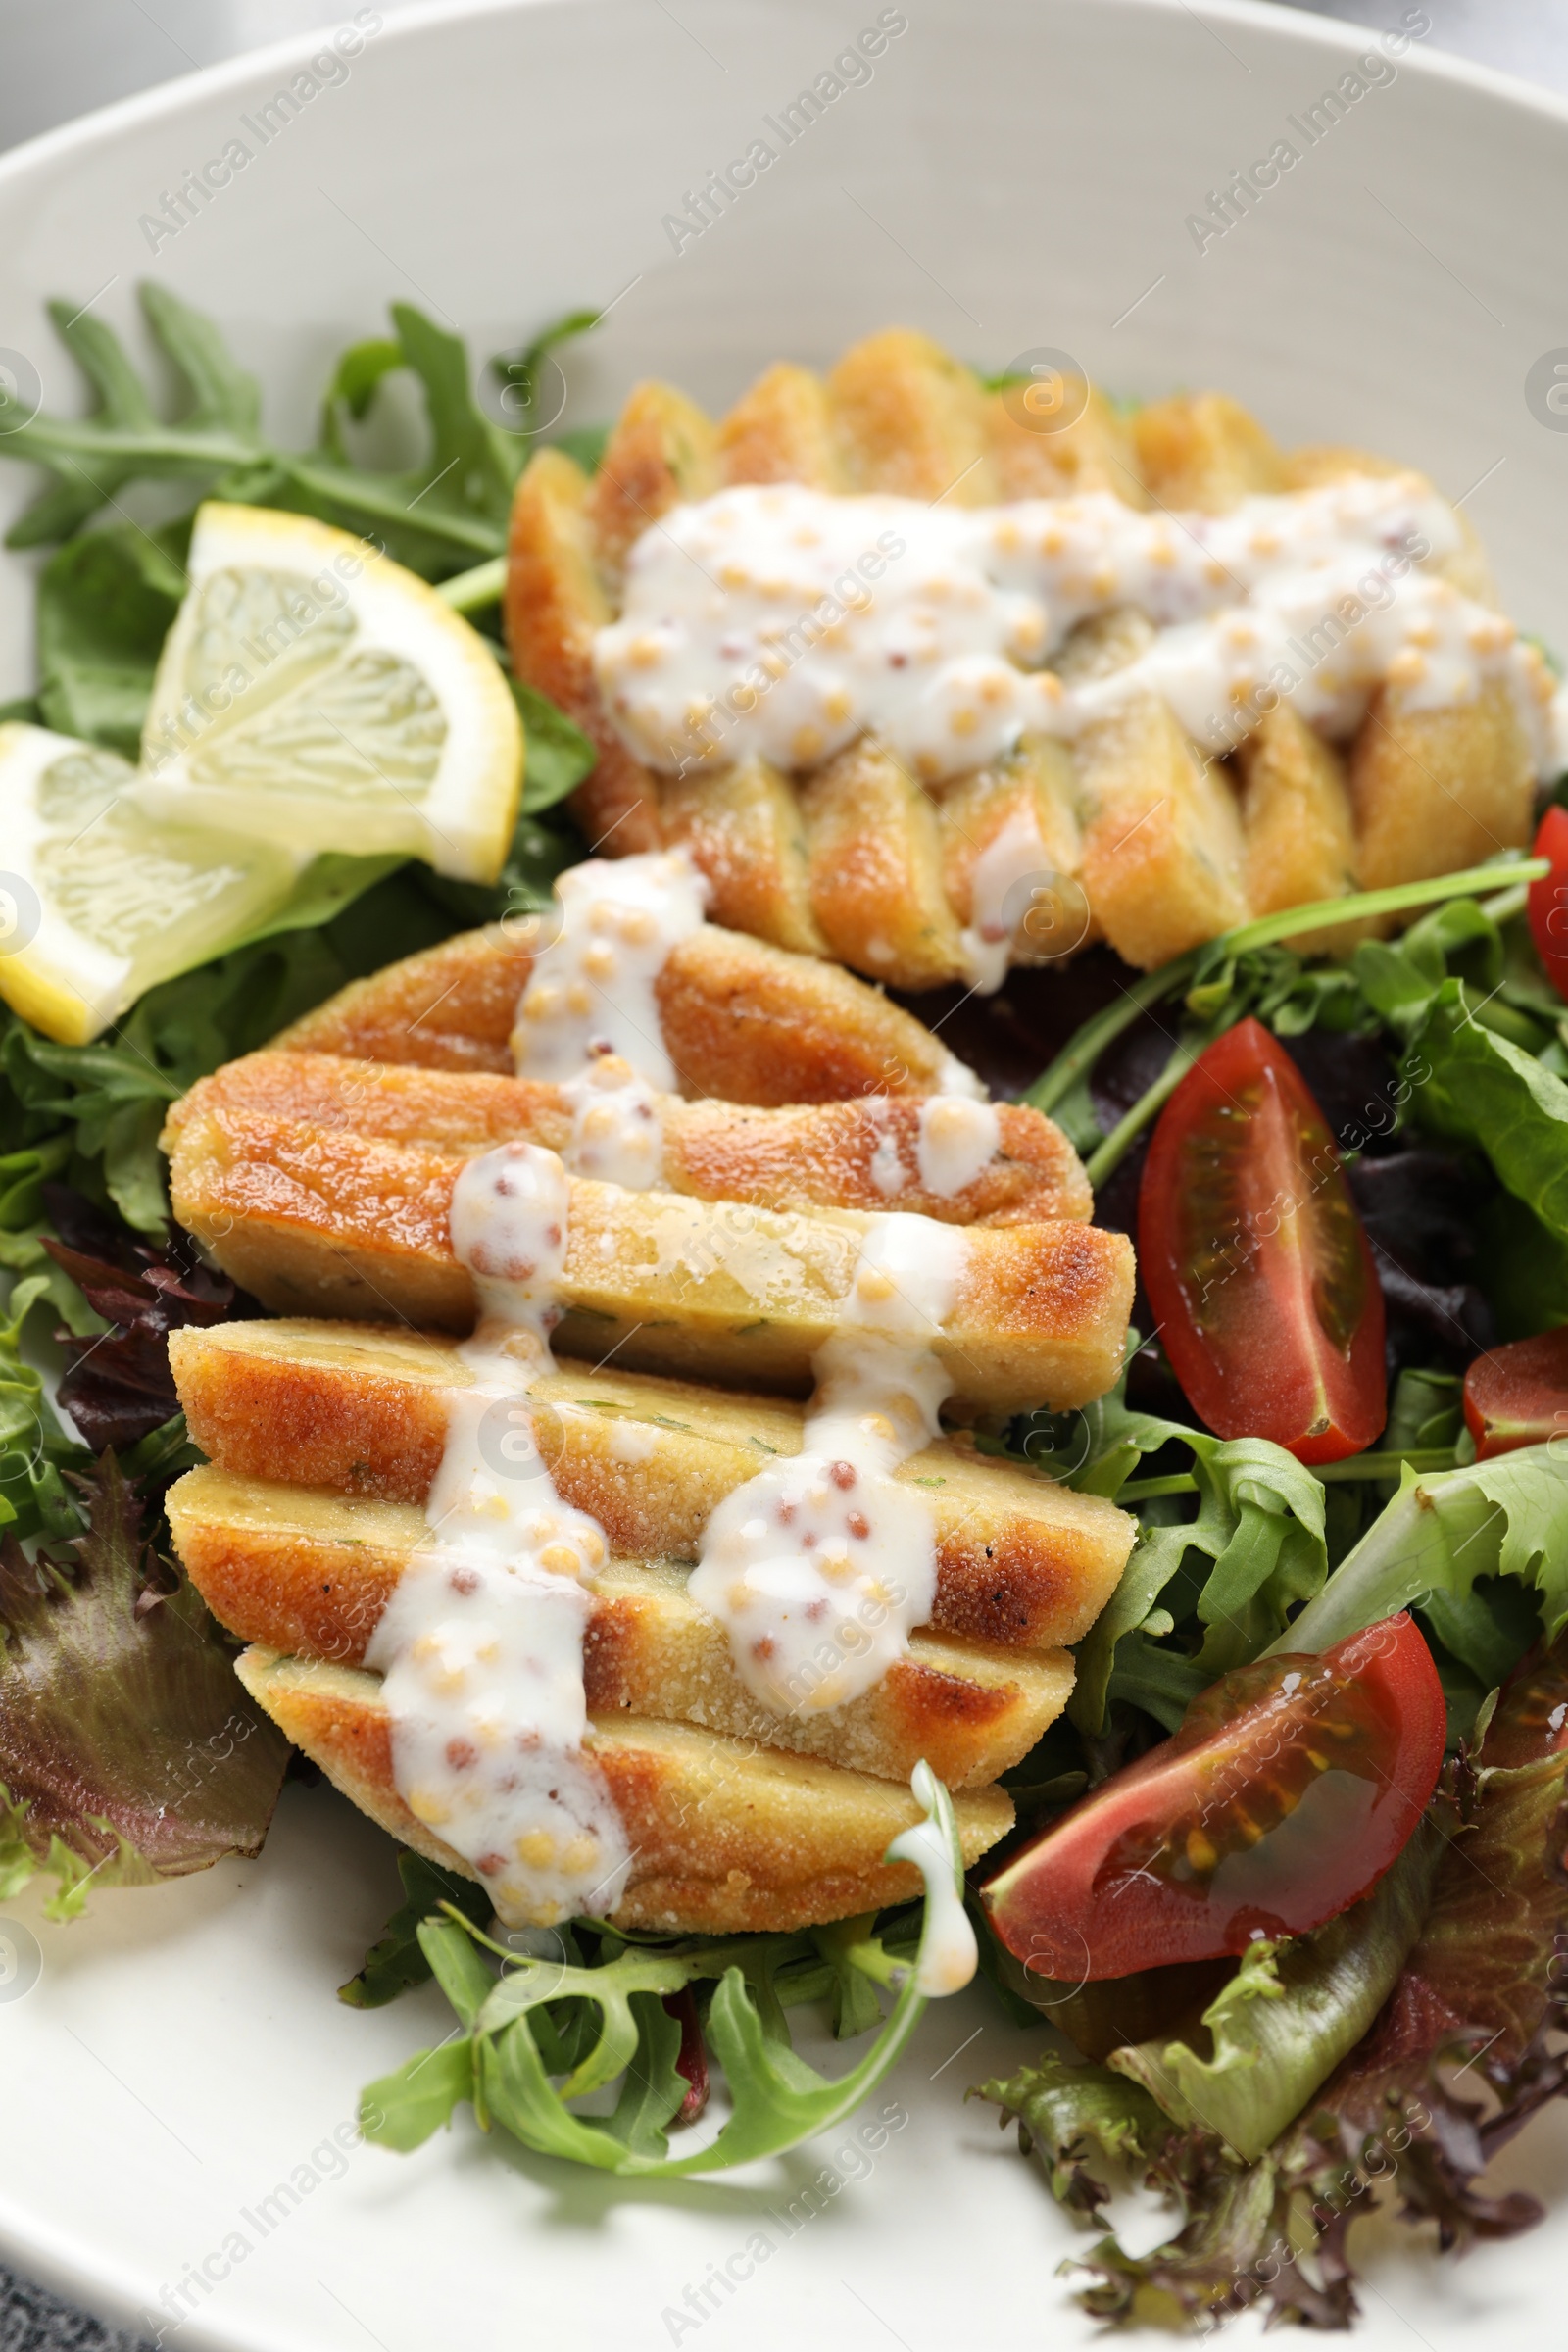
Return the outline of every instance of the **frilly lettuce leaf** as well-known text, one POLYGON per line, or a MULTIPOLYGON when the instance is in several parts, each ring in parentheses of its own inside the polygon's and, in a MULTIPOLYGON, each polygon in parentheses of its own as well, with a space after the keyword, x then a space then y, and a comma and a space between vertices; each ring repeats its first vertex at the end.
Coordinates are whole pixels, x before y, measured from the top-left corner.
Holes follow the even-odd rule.
POLYGON ((1277 1943, 1260 1940, 1244 1955, 1238 1970, 1200 2015, 1207 2055, 1185 2039, 1149 2041, 1118 2048, 1107 2061, 1112 2069, 1140 2082, 1174 2124, 1213 2132, 1245 2159, 1260 2157, 1367 2030, 1391 1991, 1425 1918, 1442 1840, 1434 1824, 1426 1823, 1370 1895, 1309 1936, 1277 1943))
POLYGON ((1464 1602, 1479 1577, 1512 1576, 1537 1589, 1546 1640, 1553 1641, 1568 1621, 1568 1451, 1555 1441, 1446 1472, 1416 1476, 1406 1466, 1399 1492, 1273 1647, 1316 1651, 1430 1594, 1464 1602))
POLYGON ((86 1885, 141 1884, 201 1869, 231 1853, 254 1854, 263 1843, 282 1779, 288 1745, 241 1690, 210 1617, 187 1583, 171 1584, 142 1543, 140 1502, 109 1453, 81 1480, 88 1529, 56 1555, 29 1562, 9 1532, 0 1552, 0 1890, 9 1895, 40 1868, 60 1881, 50 1910, 66 1916, 80 1910, 86 1885))
MULTIPOLYGON (((498 2124, 527 2147, 617 2175, 671 2177, 721 2170, 783 2151, 847 2117, 890 2071, 907 2044, 926 2003, 916 1983, 939 1907, 929 1903, 917 1950, 892 1949, 873 1935, 870 1918, 846 1924, 826 1963, 814 1935, 744 1936, 704 1942, 632 1943, 584 1922, 599 1936, 600 1963, 583 1965, 580 1934, 567 1932, 552 1956, 519 1956, 491 1941, 455 1904, 447 1903, 417 1928, 417 1943, 459 2019, 461 2034, 367 2088, 361 2108, 366 2137, 400 2151, 417 2146, 468 2100, 484 2129, 498 2124), (871 2049, 844 2077, 826 2080, 792 2048, 783 2009, 808 1980, 812 1991, 829 1992, 849 1968, 895 1996, 871 2049), (707 2046, 723 2070, 732 2109, 712 2143, 683 2158, 667 2156, 668 2131, 692 2092, 695 2052, 669 1998, 710 1984, 701 2021, 707 2046), (569 2102, 620 2082, 616 2103, 610 2115, 580 2115, 569 2102)), ((944 1853, 931 1867, 962 1871, 949 1792, 922 1764, 914 1776, 915 1792, 940 1833, 944 1853)))

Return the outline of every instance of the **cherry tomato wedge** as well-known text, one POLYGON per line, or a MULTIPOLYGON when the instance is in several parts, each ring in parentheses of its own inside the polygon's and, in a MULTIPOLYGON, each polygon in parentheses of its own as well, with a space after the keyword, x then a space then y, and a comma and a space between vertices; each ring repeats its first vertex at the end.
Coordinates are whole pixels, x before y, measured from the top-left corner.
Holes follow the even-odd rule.
POLYGON ((1480 1750, 1478 1760, 1488 1767, 1517 1767, 1531 1764, 1568 1748, 1568 1637, 1561 1637, 1548 1648, 1536 1647, 1526 1655, 1503 1686, 1480 1750))
POLYGON ((1378 1436, 1386 1417, 1383 1300, 1374 1262, 1326 1120, 1289 1054, 1260 1023, 1249 1017, 1208 1048, 1175 1090, 1154 1132, 1140 1189, 1138 1250, 1143 1279, 1172 1368, 1195 1411, 1220 1437, 1267 1436, 1309 1464, 1336 1460, 1364 1448, 1378 1436))
POLYGON ((1545 812, 1536 838, 1533 855, 1551 859, 1551 872, 1531 884, 1528 899, 1528 917, 1534 941, 1548 976, 1559 995, 1568 1000, 1568 809, 1554 806, 1545 812))
POLYGON ((1568 1326, 1493 1349, 1473 1360, 1466 1374, 1463 1391, 1464 1414, 1481 1460, 1527 1446, 1568 1436, 1568 1326))
POLYGON ((1316 1655, 1279 1654, 1228 1675, 1196 1701, 1173 1737, 1113 1777, 1011 1859, 981 1891, 1001 1942, 1034 1975, 1074 1984, 1240 1952, 1255 1937, 1301 1934, 1342 1913, 1370 1889, 1402 1850, 1434 1789, 1444 1753, 1446 1709, 1436 1667, 1418 1628, 1401 1612, 1316 1655))

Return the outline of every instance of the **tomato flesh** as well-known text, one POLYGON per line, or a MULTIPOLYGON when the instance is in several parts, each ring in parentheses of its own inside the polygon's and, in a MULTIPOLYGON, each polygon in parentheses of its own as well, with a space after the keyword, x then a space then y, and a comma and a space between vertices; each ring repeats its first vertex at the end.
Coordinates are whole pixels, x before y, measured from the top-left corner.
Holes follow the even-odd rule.
POLYGON ((1141 1272, 1170 1364, 1195 1411, 1220 1437, 1267 1436, 1308 1464, 1336 1460, 1368 1446, 1386 1421, 1383 1299, 1371 1251, 1325 1119, 1290 1055, 1261 1024, 1250 1017, 1209 1046, 1176 1089, 1156 1127, 1141 1183, 1138 1243, 1141 1272))
POLYGON ((1561 1637, 1550 1648, 1534 1648, 1519 1664, 1503 1686, 1478 1755, 1479 1762, 1490 1767, 1513 1768, 1532 1764, 1568 1748, 1568 1638, 1561 1637))
POLYGON ((1559 1437, 1568 1437, 1568 1326, 1488 1351, 1472 1362, 1465 1376, 1463 1397, 1465 1417, 1480 1460, 1559 1437))
POLYGON ((1533 938, 1548 977, 1560 996, 1568 1000, 1568 809, 1554 806, 1546 810, 1535 840, 1533 856, 1550 858, 1552 870, 1530 885, 1528 901, 1528 917, 1533 938))
POLYGON ((1242 1952, 1255 1938, 1301 1934, 1340 1914, 1368 1891, 1403 1849, 1435 1788, 1445 1746, 1446 1706, 1432 1655, 1409 1615, 1401 1612, 1315 1656, 1281 1653, 1227 1676, 1194 1703, 1176 1735, 1116 1775, 1013 1857, 981 1891, 997 1936, 1032 1975, 1074 1984, 1242 1952))

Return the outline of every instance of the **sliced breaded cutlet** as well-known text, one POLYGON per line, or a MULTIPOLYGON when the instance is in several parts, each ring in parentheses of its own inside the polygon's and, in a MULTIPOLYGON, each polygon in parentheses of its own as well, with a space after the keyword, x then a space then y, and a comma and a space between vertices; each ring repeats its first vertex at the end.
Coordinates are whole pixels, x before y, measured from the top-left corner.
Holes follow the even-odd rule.
MULTIPOLYGON (((995 1105, 997 1148, 964 1183, 954 1183, 943 1162, 959 1152, 976 1106, 958 1098, 899 1098, 772 1108, 665 1097, 654 1100, 662 1145, 656 1180, 663 1191, 784 1210, 823 1207, 915 1212, 956 1224, 1004 1225, 1089 1218, 1093 1198, 1078 1155, 1059 1128, 1038 1111, 1013 1103, 995 1105)), ((246 1056, 199 1082, 169 1113, 162 1145, 177 1161, 183 1133, 193 1120, 210 1119, 240 1149, 249 1117, 280 1121, 297 1130, 319 1129, 326 1147, 347 1135, 408 1151, 411 1189, 435 1162, 457 1167, 505 1141, 523 1140, 563 1152, 573 1138, 573 1111, 559 1086, 550 1083, 272 1051, 246 1056)))
MULTIPOLYGON (((870 1215, 855 1210, 775 1210, 571 1178, 564 1263, 557 1294, 565 1311, 558 1338, 565 1352, 599 1361, 612 1352, 629 1367, 791 1391, 808 1388, 813 1356, 849 1314, 870 1215)), ((453 1251, 449 1216, 462 1160, 253 1111, 232 1119, 213 1098, 188 1109, 174 1139, 171 1191, 176 1216, 234 1280, 276 1312, 395 1320, 462 1333, 472 1329, 477 1306, 472 1277, 453 1251)), ((950 1310, 929 1341, 960 1398, 979 1410, 1079 1406, 1106 1393, 1119 1369, 1133 1288, 1133 1252, 1127 1237, 1067 1220, 966 1229, 950 1310)))
MULTIPOLYGON (((624 1897, 612 1916, 615 1925, 653 1930, 717 1933, 789 1930, 868 1911, 920 1893, 918 1870, 882 1861, 891 1838, 922 1817, 906 1787, 684 1724, 620 1717, 593 1720, 586 1743, 623 1823, 633 1862, 624 1897)), ((260 1705, 350 1799, 400 1841, 467 1878, 478 1874, 408 1809, 394 1784, 390 1721, 377 1675, 340 1665, 282 1656, 253 1645, 237 1661, 239 1677, 260 1705)), ((972 1864, 1011 1827, 1014 1809, 1003 1788, 959 1790, 952 1800, 965 1865, 972 1864)))
MULTIPOLYGON (((170 1358, 193 1440, 220 1468, 238 1480, 279 1482, 417 1508, 423 1506, 446 1446, 452 1396, 476 1378, 452 1340, 375 1327, 269 1319, 172 1333, 170 1358)), ((801 1451, 806 1408, 792 1401, 723 1395, 697 1385, 564 1362, 527 1383, 539 1449, 561 1497, 595 1518, 616 1555, 693 1561, 713 1509, 771 1460, 801 1451)), ((1116 1587, 1137 1532, 1133 1517, 1099 1497, 1080 1494, 1022 1465, 980 1455, 965 1439, 939 1439, 894 1474, 922 1493, 931 1509, 938 1561, 932 1628, 957 1640, 1050 1650, 1074 1642, 1088 1630, 1116 1587)))
MULTIPOLYGON (((873 1690, 834 1709, 778 1715, 758 1705, 735 1671, 726 1631, 687 1593, 690 1568, 678 1562, 612 1559, 586 1579, 593 1609, 584 1642, 585 1690, 590 1714, 607 1721, 623 1714, 684 1723, 906 1784, 922 1757, 952 1788, 985 1785, 1020 1761, 1063 1708, 1073 1681, 1072 1661, 1062 1649, 1025 1652, 918 1631, 873 1690)), ((282 1483, 241 1479, 209 1465, 189 1472, 169 1494, 168 1508, 180 1559, 216 1617, 239 1639, 305 1657, 358 1666, 398 1580, 431 1533, 418 1508, 282 1483)))
MULTIPOLYGON (((938 1093, 952 1079, 953 1056, 915 1017, 839 965, 709 924, 674 946, 654 986, 662 1039, 684 1096, 769 1106, 938 1093)), ((512 1032, 541 932, 535 917, 461 935, 349 985, 272 1041, 280 1049, 447 1069, 513 1072, 512 1032)))

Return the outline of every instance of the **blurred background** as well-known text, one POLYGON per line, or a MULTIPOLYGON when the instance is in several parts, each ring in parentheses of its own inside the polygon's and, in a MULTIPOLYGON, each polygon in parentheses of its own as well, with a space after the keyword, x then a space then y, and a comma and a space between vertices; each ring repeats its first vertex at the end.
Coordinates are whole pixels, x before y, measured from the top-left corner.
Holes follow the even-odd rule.
MULTIPOLYGON (((299 31, 334 25, 353 11, 340 0, 0 0, 0 149, 88 111, 185 72, 299 31)), ((1421 0, 1432 23, 1431 43, 1568 93, 1568 0, 1421 0)), ((1381 30, 1396 25, 1407 16, 1409 0, 1325 0, 1320 12, 1381 30)), ((378 0, 388 15, 412 4, 412 0, 378 0)))

